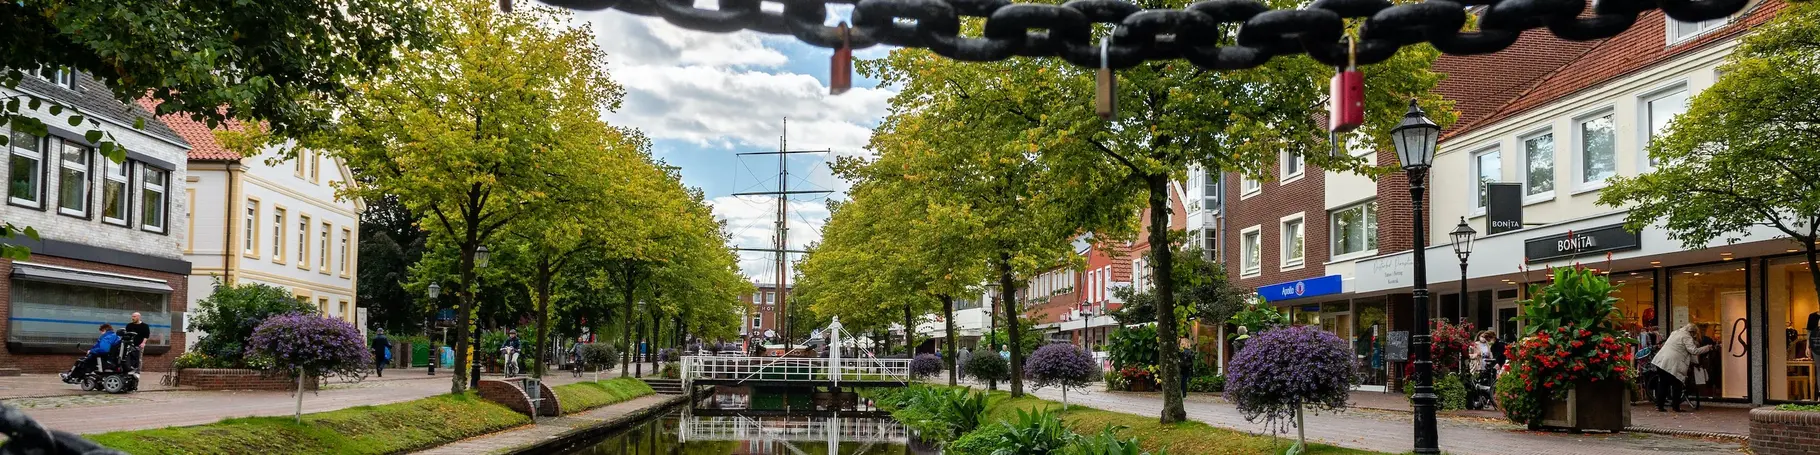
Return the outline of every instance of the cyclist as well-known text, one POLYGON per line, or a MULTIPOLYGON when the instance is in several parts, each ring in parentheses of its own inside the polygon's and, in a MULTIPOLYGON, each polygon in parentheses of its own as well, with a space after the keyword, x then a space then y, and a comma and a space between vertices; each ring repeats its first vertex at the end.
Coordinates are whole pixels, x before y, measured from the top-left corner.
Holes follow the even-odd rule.
POLYGON ((518 372, 518 355, 522 348, 520 340, 515 330, 508 331, 508 339, 503 343, 501 348, 503 361, 507 377, 515 376, 518 372))

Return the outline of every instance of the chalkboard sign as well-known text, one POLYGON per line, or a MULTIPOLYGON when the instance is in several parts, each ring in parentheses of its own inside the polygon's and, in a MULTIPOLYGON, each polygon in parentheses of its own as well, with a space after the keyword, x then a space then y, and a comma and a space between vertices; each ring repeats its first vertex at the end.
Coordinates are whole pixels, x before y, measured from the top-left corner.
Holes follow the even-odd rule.
POLYGON ((1390 331, 1386 341, 1386 358, 1390 361, 1401 362, 1409 360, 1409 331, 1390 331))

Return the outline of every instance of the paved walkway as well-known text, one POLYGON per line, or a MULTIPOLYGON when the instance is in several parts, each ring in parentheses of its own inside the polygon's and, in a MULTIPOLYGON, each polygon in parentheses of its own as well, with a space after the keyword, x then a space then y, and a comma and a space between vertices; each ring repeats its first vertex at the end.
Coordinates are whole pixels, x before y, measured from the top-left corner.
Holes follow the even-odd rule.
MULTIPOLYGON (((174 390, 113 395, 100 392, 82 392, 76 386, 61 384, 55 376, 32 375, 38 379, 77 391, 72 395, 12 398, 0 400, 7 405, 19 408, 46 427, 83 434, 212 423, 227 418, 255 416, 289 416, 296 410, 296 396, 287 391, 210 391, 174 390)), ((303 413, 331 411, 357 406, 386 404, 412 400, 449 393, 451 379, 439 368, 437 376, 427 376, 420 370, 413 370, 416 374, 393 374, 390 370, 384 379, 354 383, 330 383, 321 391, 303 396, 303 413)), ((576 378, 561 372, 544 376, 545 383, 554 386, 593 379, 592 373, 576 378)), ((615 371, 601 374, 602 379, 618 377, 615 371)), ((494 374, 482 378, 500 378, 494 374)))
MULTIPOLYGON (((1684 406, 1688 412, 1657 412, 1652 404, 1632 406, 1632 427, 1646 431, 1716 433, 1743 438, 1749 435, 1749 406, 1735 406, 1710 403, 1696 411, 1684 406)), ((1402 393, 1355 392, 1351 395, 1354 407, 1391 411, 1411 412, 1411 405, 1402 393)), ((1458 410, 1445 413, 1452 416, 1487 419, 1503 419, 1503 413, 1494 410, 1480 411, 1458 410)))
MULTIPOLYGON (((1740 442, 1634 433, 1612 434, 1575 434, 1530 431, 1501 420, 1448 416, 1439 421, 1440 449, 1450 454, 1576 454, 1599 455, 1652 454, 1666 452, 1699 453, 1734 453, 1743 450, 1740 442)), ((1332 445, 1394 453, 1408 452, 1412 447, 1412 419, 1410 413, 1363 409, 1356 409, 1342 413, 1327 413, 1306 416, 1308 438, 1332 445)), ((1248 422, 1230 403, 1211 395, 1190 396, 1185 405, 1189 418, 1215 426, 1259 434, 1268 434, 1268 428, 1262 423, 1248 422)), ((1149 416, 1159 415, 1163 403, 1157 393, 1096 392, 1069 393, 1069 402, 1100 409, 1149 416)), ((1046 399, 1060 401, 1061 391, 1052 388, 1035 391, 1034 395, 1046 399)))
POLYGON ((415 453, 430 455, 465 455, 498 453, 556 438, 566 433, 627 418, 632 414, 651 407, 664 405, 668 402, 683 399, 680 395, 649 395, 631 400, 567 416, 539 418, 536 423, 511 430, 480 436, 415 453))

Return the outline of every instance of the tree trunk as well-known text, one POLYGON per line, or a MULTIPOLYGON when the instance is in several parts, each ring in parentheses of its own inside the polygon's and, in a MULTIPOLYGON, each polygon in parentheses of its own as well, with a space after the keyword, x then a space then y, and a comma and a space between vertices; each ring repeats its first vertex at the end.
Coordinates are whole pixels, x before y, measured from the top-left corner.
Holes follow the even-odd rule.
POLYGON ((305 376, 302 371, 299 371, 296 393, 296 406, 294 416, 296 423, 301 424, 301 414, 302 402, 304 391, 304 384, 305 376))
POLYGON ((904 308, 904 320, 906 349, 907 357, 914 359, 916 354, 914 351, 916 347, 914 340, 914 330, 911 304, 907 304, 904 308))
POLYGON ((473 284, 475 276, 474 269, 474 256, 478 246, 478 234, 470 228, 468 234, 468 240, 461 245, 461 256, 459 266, 459 274, 461 282, 460 299, 458 305, 454 346, 454 358, 451 393, 458 394, 465 390, 468 380, 469 366, 472 362, 468 354, 469 343, 479 341, 469 339, 471 319, 474 306, 473 284))
POLYGON ((1166 174, 1147 175, 1149 207, 1149 236, 1151 255, 1151 263, 1158 328, 1160 379, 1164 403, 1160 419, 1163 424, 1185 421, 1185 412, 1181 391, 1181 368, 1179 361, 1178 329, 1174 312, 1172 248, 1167 238, 1171 208, 1168 191, 1168 178, 1166 174))
POLYGON ((632 351, 636 348, 633 344, 633 333, 631 323, 634 316, 632 311, 634 295, 634 291, 632 275, 632 266, 624 265, 622 271, 624 279, 622 288, 623 298, 621 324, 621 332, 624 343, 622 347, 622 357, 620 377, 628 377, 632 351))
POLYGON ((547 351, 547 344, 549 340, 547 321, 553 271, 547 259, 541 259, 539 273, 536 281, 537 289, 536 321, 537 339, 535 340, 532 377, 540 379, 545 366, 543 354, 547 351))
POLYGON ((955 346, 957 338, 953 317, 954 312, 953 305, 953 297, 943 294, 938 296, 943 305, 943 317, 945 328, 945 354, 944 359, 948 368, 948 381, 950 386, 957 386, 957 371, 955 346))
POLYGON ((1010 263, 1011 258, 1009 252, 1001 252, 998 261, 1001 298, 1005 311, 1007 340, 1005 345, 1008 352, 1011 375, 1009 379, 1012 397, 1020 397, 1024 395, 1022 378, 1024 369, 1022 363, 1020 326, 1018 304, 1015 298, 1015 285, 1010 263))

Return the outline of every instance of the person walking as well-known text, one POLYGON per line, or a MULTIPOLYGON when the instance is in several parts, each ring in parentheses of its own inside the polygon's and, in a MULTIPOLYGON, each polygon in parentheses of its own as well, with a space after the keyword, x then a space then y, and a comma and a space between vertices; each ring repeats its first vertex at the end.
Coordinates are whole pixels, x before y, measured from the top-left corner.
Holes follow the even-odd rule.
POLYGON ((1681 412, 1680 406, 1684 399, 1682 392, 1685 387, 1689 371, 1698 356, 1713 349, 1713 346, 1699 346, 1696 341, 1699 329, 1697 325, 1690 323, 1669 335, 1654 358, 1651 363, 1660 370, 1657 376, 1654 402, 1659 412, 1666 412, 1665 406, 1671 403, 1675 412, 1681 412))
POLYGON ((1198 353, 1194 347, 1191 339, 1185 338, 1179 339, 1179 384, 1181 393, 1185 399, 1188 395, 1188 387, 1190 380, 1193 376, 1198 353))
POLYGON ((131 321, 125 327, 126 332, 132 334, 132 340, 129 340, 136 346, 133 357, 129 360, 134 375, 137 376, 140 370, 144 347, 151 335, 151 331, 149 325, 143 322, 141 313, 135 312, 131 314, 131 321))
POLYGON ((972 353, 967 347, 960 347, 956 355, 955 370, 958 378, 963 378, 966 376, 965 371, 965 366, 972 358, 972 353))
POLYGON ((375 370, 377 377, 383 377, 383 371, 390 359, 390 343, 383 329, 376 329, 376 335, 372 342, 371 347, 375 364, 375 370))

